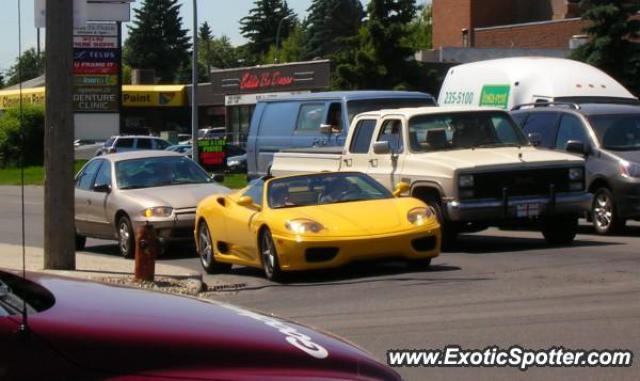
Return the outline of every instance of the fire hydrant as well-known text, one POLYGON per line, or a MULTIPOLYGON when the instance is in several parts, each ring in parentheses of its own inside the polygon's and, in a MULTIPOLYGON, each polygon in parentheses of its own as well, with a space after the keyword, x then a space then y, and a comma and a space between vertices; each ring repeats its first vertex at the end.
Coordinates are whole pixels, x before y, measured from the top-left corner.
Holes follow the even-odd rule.
POLYGON ((135 259, 135 280, 140 281, 146 281, 153 282, 155 274, 155 262, 158 252, 159 247, 155 231, 152 225, 147 222, 146 224, 138 228, 136 232, 135 259))

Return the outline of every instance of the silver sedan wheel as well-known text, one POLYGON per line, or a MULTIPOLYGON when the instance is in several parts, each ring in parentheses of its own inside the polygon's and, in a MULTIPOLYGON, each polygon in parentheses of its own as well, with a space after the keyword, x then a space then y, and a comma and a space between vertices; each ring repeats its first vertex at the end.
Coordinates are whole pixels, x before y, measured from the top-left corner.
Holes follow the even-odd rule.
POLYGON ((131 227, 126 218, 121 218, 118 225, 118 240, 119 248, 121 255, 126 258, 130 258, 134 249, 132 246, 132 234, 131 227))

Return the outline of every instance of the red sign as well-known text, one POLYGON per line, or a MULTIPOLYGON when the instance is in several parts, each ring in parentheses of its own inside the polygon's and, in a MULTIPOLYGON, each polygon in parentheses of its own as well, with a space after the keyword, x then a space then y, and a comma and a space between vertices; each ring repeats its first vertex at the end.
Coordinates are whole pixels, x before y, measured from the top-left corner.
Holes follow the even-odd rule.
POLYGON ((243 73, 240 85, 240 89, 245 90, 249 90, 267 88, 273 88, 289 86, 294 82, 294 77, 290 75, 284 75, 279 71, 275 71, 271 72, 266 72, 259 74, 253 74, 249 72, 243 73))
POLYGON ((200 154, 200 163, 203 165, 207 166, 218 165, 222 165, 224 162, 225 156, 224 152, 204 152, 200 154))
POLYGON ((87 75, 110 74, 118 74, 118 64, 114 62, 74 62, 74 74, 87 75))

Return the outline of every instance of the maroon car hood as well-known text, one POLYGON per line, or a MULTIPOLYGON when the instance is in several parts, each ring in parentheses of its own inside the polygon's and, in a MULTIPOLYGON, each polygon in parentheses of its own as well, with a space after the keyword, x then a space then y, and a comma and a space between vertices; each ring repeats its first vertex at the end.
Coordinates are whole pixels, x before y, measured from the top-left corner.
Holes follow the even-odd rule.
POLYGON ((84 369, 121 375, 152 375, 168 377, 189 377, 222 380, 315 379, 344 379, 381 380, 398 379, 397 374, 376 361, 363 351, 344 342, 295 323, 254 313, 232 306, 183 297, 43 275, 30 278, 52 292, 56 300, 54 307, 30 317, 30 324, 34 333, 45 339, 65 357, 84 369))

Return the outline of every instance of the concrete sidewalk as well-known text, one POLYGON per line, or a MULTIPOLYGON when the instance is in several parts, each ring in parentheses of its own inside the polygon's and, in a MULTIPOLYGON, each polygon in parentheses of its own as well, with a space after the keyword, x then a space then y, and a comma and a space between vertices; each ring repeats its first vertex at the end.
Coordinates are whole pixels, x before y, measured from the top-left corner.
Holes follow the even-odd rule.
MULTIPOLYGON (((31 271, 44 272, 66 276, 87 279, 98 279, 106 277, 128 277, 133 275, 135 263, 134 260, 122 258, 117 256, 101 255, 82 253, 76 253, 76 271, 43 270, 44 261, 43 248, 27 247, 25 258, 26 270, 31 271)), ((0 269, 22 270, 22 246, 0 243, 0 269)), ((201 279, 201 274, 191 270, 176 266, 156 262, 156 276, 162 276, 178 278, 194 278, 201 279)))

